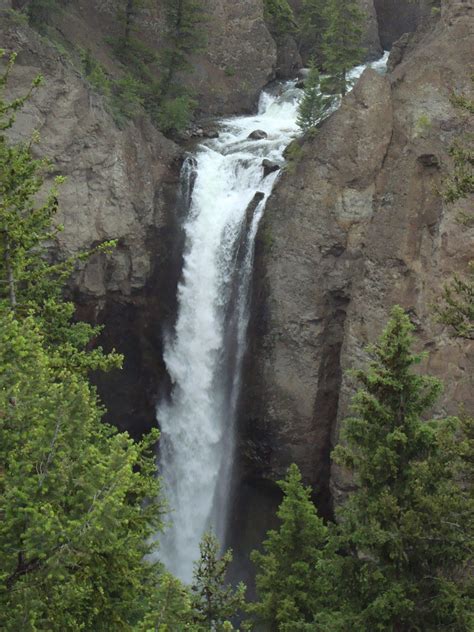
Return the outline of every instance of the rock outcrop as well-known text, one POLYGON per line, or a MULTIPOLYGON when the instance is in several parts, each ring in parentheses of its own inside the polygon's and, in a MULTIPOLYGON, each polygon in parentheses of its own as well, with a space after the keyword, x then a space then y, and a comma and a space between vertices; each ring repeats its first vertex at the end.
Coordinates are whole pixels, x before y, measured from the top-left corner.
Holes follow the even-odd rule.
MULTIPOLYGON (((346 371, 364 365, 368 359, 364 348, 380 334, 393 304, 400 304, 408 310, 416 327, 419 347, 430 353, 423 369, 444 379, 445 391, 433 415, 456 413, 461 403, 473 410, 473 346, 456 340, 433 319, 433 306, 453 273, 464 274, 472 254, 473 230, 456 222, 458 209, 443 204, 437 191, 450 165, 448 148, 463 131, 466 117, 450 103, 452 91, 469 91, 472 56, 473 13, 471 4, 452 0, 444 4, 442 18, 430 33, 419 34, 391 75, 384 77, 367 70, 337 113, 324 123, 315 138, 307 140, 288 166, 268 204, 258 235, 252 316, 241 425, 240 470, 242 489, 255 489, 250 504, 295 461, 301 467, 305 480, 314 486, 323 513, 331 513, 331 499, 349 484, 343 473, 330 467, 330 452, 337 439, 340 421, 346 416, 355 387, 346 371)), ((241 498, 238 513, 246 516, 246 500, 241 498)))
POLYGON ((373 0, 377 18, 380 42, 384 50, 390 50, 392 46, 403 34, 415 31, 421 24, 429 19, 432 12, 433 6, 432 0, 373 0))
POLYGON ((13 132, 14 138, 26 138, 36 129, 42 137, 36 151, 52 160, 53 175, 61 174, 67 177, 59 192, 59 220, 65 227, 59 238, 61 257, 73 254, 111 239, 118 240, 117 249, 109 256, 95 256, 77 273, 70 291, 78 306, 78 313, 91 322, 108 322, 105 344, 127 354, 124 372, 112 377, 118 388, 105 399, 112 417, 120 427, 131 427, 136 434, 154 422, 153 410, 157 379, 160 374, 161 342, 159 330, 150 337, 144 328, 165 320, 174 303, 176 281, 172 271, 179 269, 179 233, 173 213, 178 181, 181 150, 157 131, 144 117, 120 131, 106 110, 103 103, 69 62, 38 34, 4 15, 0 24, 0 42, 6 50, 19 52, 9 84, 10 91, 16 95, 26 93, 32 80, 39 74, 44 75, 44 82, 19 114, 13 132), (156 355, 152 363, 142 356, 146 353, 156 355))
MULTIPOLYGON (((181 81, 193 91, 198 103, 198 113, 202 116, 221 116, 250 111, 254 106, 261 88, 274 77, 276 61, 276 46, 263 20, 263 0, 203 0, 202 5, 208 17, 200 27, 207 42, 202 52, 193 53, 192 61, 193 71, 182 75, 181 81)), ((90 49, 94 57, 113 73, 117 74, 116 61, 105 43, 108 39, 122 35, 123 28, 112 3, 95 0, 76 0, 67 6, 65 11, 56 18, 61 34, 70 42, 85 49, 90 49)), ((165 14, 165 4, 163 0, 158 0, 142 10, 137 22, 137 35, 151 50, 160 51, 164 44, 165 14)))
MULTIPOLYGON (((54 15, 53 43, 26 26, 25 20, 10 10, 23 8, 25 0, 0 0, 0 46, 19 53, 10 85, 13 94, 24 93, 35 76, 41 72, 46 80, 18 118, 14 133, 19 138, 28 136, 34 128, 42 134, 37 153, 53 158, 54 174, 66 174, 67 180, 60 190, 60 220, 64 226, 59 245, 62 256, 87 249, 105 240, 116 239, 119 243, 111 257, 95 256, 78 273, 69 287, 80 317, 107 325, 99 342, 107 348, 116 348, 125 355, 124 371, 96 377, 107 408, 109 420, 137 436, 155 423, 155 401, 168 387, 168 379, 162 360, 162 336, 167 324, 173 322, 176 305, 176 287, 181 268, 182 242, 179 191, 179 175, 182 150, 158 132, 144 116, 120 130, 108 112, 107 105, 80 74, 77 51, 86 49, 112 76, 120 77, 122 71, 107 41, 122 34, 123 26, 117 18, 116 3, 80 0, 68 4, 54 15)), ((184 75, 183 79, 197 94, 200 116, 234 114, 252 109, 262 87, 275 75, 276 47, 263 21, 263 0, 203 0, 210 19, 204 26, 208 42, 206 49, 193 57, 194 72, 184 75)), ((137 23, 138 37, 151 48, 159 51, 163 41, 164 3, 159 1, 143 10, 137 23)))

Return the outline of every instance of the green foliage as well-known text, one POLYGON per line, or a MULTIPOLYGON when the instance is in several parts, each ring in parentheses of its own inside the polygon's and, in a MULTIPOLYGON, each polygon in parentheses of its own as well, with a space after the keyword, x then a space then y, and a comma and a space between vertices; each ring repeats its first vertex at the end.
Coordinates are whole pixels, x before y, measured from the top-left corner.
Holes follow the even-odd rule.
POLYGON ((143 91, 143 87, 141 82, 134 78, 131 74, 127 74, 122 78, 113 82, 111 102, 111 110, 115 120, 119 127, 123 127, 129 119, 133 119, 142 112, 144 104, 144 99, 142 95, 143 91))
MULTIPOLYGON (((458 140, 450 147, 450 152, 453 162, 453 169, 451 175, 445 180, 442 195, 444 199, 447 203, 453 203, 474 194, 474 148, 473 135, 472 130, 464 136, 463 141, 458 140)), ((462 112, 467 113, 468 119, 474 112, 474 101, 464 94, 458 94, 454 93, 451 98, 451 102, 462 112)), ((463 223, 467 223, 472 222, 473 218, 472 213, 460 218, 463 223)), ((474 76, 471 79, 474 86, 474 76)))
MULTIPOLYGON (((444 286, 441 304, 435 307, 435 311, 440 322, 451 327, 456 336, 466 339, 474 340, 474 264, 471 260, 467 277, 463 279, 457 276, 449 283, 444 286)), ((453 144, 450 150, 453 161, 453 171, 445 180, 441 195, 448 204, 470 197, 474 192, 474 151, 471 133, 465 135, 464 144, 459 140, 453 144)), ((454 105, 462 111, 472 114, 474 110, 474 102, 465 95, 454 94, 451 99, 454 105)), ((472 225, 474 218, 472 211, 459 213, 457 218, 460 223, 468 226, 472 225)))
MULTIPOLYGON (((47 161, 34 158, 32 154, 33 144, 37 139, 36 134, 30 140, 14 145, 10 144, 6 133, 13 125, 16 114, 30 94, 8 103, 3 96, 6 85, 14 60, 12 55, 4 73, 0 78, 0 306, 11 308, 20 316, 32 314, 41 322, 43 333, 57 355, 58 363, 70 362, 78 370, 103 369, 120 364, 120 358, 113 354, 108 357, 104 356, 99 348, 91 352, 85 351, 89 341, 101 331, 84 323, 70 323, 74 306, 62 300, 62 285, 74 268, 78 260, 84 260, 91 256, 92 252, 81 253, 63 262, 51 263, 49 247, 63 227, 52 222, 58 207, 57 187, 63 179, 56 178, 55 185, 47 194, 44 190, 44 179, 48 169, 47 161), (37 203, 38 195, 43 199, 43 203, 37 203)), ((108 252, 114 243, 105 243, 98 246, 93 252, 108 252)), ((39 77, 33 82, 32 89, 38 86, 41 81, 39 77)))
POLYGON ((474 340, 474 267, 471 262, 470 276, 465 280, 455 275, 451 282, 444 287, 442 297, 442 304, 435 306, 435 311, 438 317, 438 321, 452 328, 454 335, 460 338, 470 340, 474 340))
POLYGON ((167 26, 165 39, 166 44, 160 55, 159 61, 160 71, 160 78, 158 86, 158 99, 154 108, 157 112, 155 118, 160 128, 165 132, 180 131, 186 128, 191 119, 193 111, 197 104, 187 90, 183 89, 181 74, 191 72, 190 56, 194 53, 204 50, 206 43, 206 37, 204 27, 207 19, 201 0, 165 0, 167 26))
POLYGON ((283 500, 278 510, 277 515, 281 523, 278 530, 269 531, 263 545, 263 552, 253 551, 251 558, 257 567, 256 582, 258 600, 248 608, 260 623, 264 623, 269 629, 287 632, 302 629, 303 624, 311 622, 318 611, 331 597, 324 567, 331 555, 329 551, 329 531, 317 515, 315 507, 311 500, 311 489, 302 485, 300 472, 295 464, 289 467, 286 480, 278 482, 284 493, 283 500))
POLYGON ((454 168, 452 175, 445 181, 445 188, 443 192, 443 196, 446 202, 451 203, 468 196, 474 194, 474 146, 463 145, 459 140, 450 147, 450 156, 452 157, 454 168))
POLYGON ((474 524, 474 502, 470 489, 460 484, 462 473, 473 457, 472 441, 463 437, 461 421, 455 418, 424 422, 421 416, 433 405, 441 388, 440 382, 431 377, 414 373, 413 369, 422 359, 411 352, 413 327, 401 308, 395 307, 385 332, 371 351, 373 358, 368 370, 354 372, 362 386, 353 400, 355 416, 345 421, 342 434, 342 443, 334 452, 335 460, 353 472, 357 490, 351 494, 339 514, 341 548, 354 553, 345 559, 338 585, 342 593, 340 602, 351 604, 344 614, 347 629, 364 630, 444 630, 469 631, 473 624, 473 587, 468 574, 474 524))
POLYGON ((62 283, 74 266, 75 258, 62 264, 52 264, 44 242, 54 240, 58 229, 52 224, 57 205, 56 192, 43 192, 46 163, 31 156, 31 141, 12 146, 6 134, 28 95, 9 102, 2 96, 14 60, 12 56, 0 81, 0 262, 0 580, 0 627, 7 632, 27 632, 77 630, 109 631, 194 630, 189 592, 163 571, 161 565, 150 561, 164 508, 156 475, 155 446, 159 432, 152 432, 139 444, 100 421, 104 412, 87 377, 88 370, 119 365, 120 358, 86 347, 97 331, 84 323, 71 323, 74 307, 61 298, 62 283), (44 203, 35 202, 41 192, 44 203))
POLYGON ((308 76, 306 80, 302 99, 298 108, 298 112, 297 123, 303 132, 308 132, 316 129, 317 124, 321 121, 330 109, 335 98, 326 96, 321 93, 319 72, 312 61, 308 76))
POLYGON ((37 323, 31 315, 18 321, 14 314, 3 309, 0 315, 0 452, 1 472, 0 487, 2 514, 0 533, 1 566, 0 579, 0 628, 11 631, 83 629, 96 630, 125 630, 146 611, 157 580, 158 568, 142 561, 151 548, 146 541, 160 526, 159 485, 155 476, 154 450, 157 434, 152 434, 141 444, 134 444, 127 435, 116 433, 100 422, 102 412, 93 389, 82 375, 64 366, 58 367, 57 356, 49 352, 37 323))
POLYGON ((87 50, 81 50, 80 54, 83 71, 91 86, 95 91, 106 97, 110 97, 111 93, 111 81, 108 77, 102 65, 92 56, 91 52, 88 48, 87 50))
POLYGON ((156 116, 156 118, 159 128, 166 133, 171 131, 178 132, 183 131, 187 126, 191 118, 193 109, 197 103, 187 95, 183 95, 172 99, 167 99, 162 102, 156 116))
POLYGON ((26 7, 26 12, 30 25, 40 29, 51 20, 51 17, 60 10, 60 2, 57 0, 30 0, 26 7))
POLYGON ((136 36, 135 21, 141 7, 145 6, 146 1, 124 0, 117 3, 117 8, 125 26, 123 35, 111 42, 115 55, 127 70, 126 78, 114 85, 113 110, 119 125, 142 105, 149 114, 156 125, 165 133, 180 132, 188 126, 197 103, 183 86, 182 75, 191 71, 190 55, 204 49, 206 44, 204 28, 206 17, 201 0, 166 0, 164 6, 166 21, 163 45, 159 55, 136 36))
POLYGON ((10 9, 5 9, 5 13, 11 21, 12 23, 20 25, 24 25, 28 24, 28 16, 20 10, 10 9))
POLYGON ((295 19, 292 8, 290 6, 287 0, 264 0, 264 16, 267 23, 268 23, 273 34, 280 36, 294 31, 296 27, 295 19))
POLYGON ((328 0, 324 15, 326 27, 323 37, 324 69, 328 76, 323 83, 323 91, 343 96, 347 93, 348 84, 347 73, 354 66, 361 62, 365 51, 361 46, 364 19, 365 15, 360 9, 356 0, 328 0))
POLYGON ((426 114, 422 114, 417 120, 415 126, 415 132, 416 136, 424 137, 428 133, 432 126, 432 122, 430 118, 426 114))
POLYGON ((215 632, 225 632, 233 629, 229 622, 230 618, 234 617, 245 605, 245 587, 241 582, 236 589, 226 583, 226 576, 232 560, 232 553, 229 549, 219 558, 219 542, 213 533, 209 532, 204 535, 200 544, 200 559, 194 564, 193 583, 191 587, 192 595, 192 602, 195 623, 201 626, 203 630, 211 630, 215 632))
POLYGON ((322 51, 322 38, 325 28, 325 0, 303 0, 302 9, 299 18, 299 32, 298 34, 301 45, 309 54, 310 58, 320 58, 322 51))

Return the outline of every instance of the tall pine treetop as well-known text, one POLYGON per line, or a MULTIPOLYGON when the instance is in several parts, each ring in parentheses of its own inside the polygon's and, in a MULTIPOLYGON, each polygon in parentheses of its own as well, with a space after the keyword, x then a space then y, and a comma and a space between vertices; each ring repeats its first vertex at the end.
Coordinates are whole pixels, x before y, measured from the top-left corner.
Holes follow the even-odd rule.
POLYGON ((263 545, 263 552, 254 551, 251 557, 257 568, 256 582, 258 599, 250 608, 257 620, 266 624, 270 629, 285 632, 292 632, 312 620, 314 614, 326 600, 328 586, 321 564, 327 554, 328 530, 317 514, 316 509, 311 499, 311 489, 303 485, 298 467, 294 464, 289 467, 285 480, 278 482, 284 495, 277 513, 281 523, 279 529, 269 531, 263 545))
POLYGON ((325 91, 344 96, 348 88, 348 80, 347 75, 350 69, 362 61, 365 52, 361 45, 364 19, 365 15, 360 9, 358 3, 354 0, 328 0, 324 15, 326 27, 323 37, 323 49, 324 69, 328 76, 325 81, 325 91))

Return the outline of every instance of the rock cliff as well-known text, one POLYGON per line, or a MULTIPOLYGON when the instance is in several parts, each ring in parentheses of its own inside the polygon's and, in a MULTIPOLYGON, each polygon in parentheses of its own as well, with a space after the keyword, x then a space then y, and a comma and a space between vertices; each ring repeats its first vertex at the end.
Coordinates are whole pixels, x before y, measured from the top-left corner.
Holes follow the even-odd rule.
MULTIPOLYGON (((261 495, 271 498, 270 481, 280 478, 291 461, 300 464, 305 480, 314 486, 323 513, 331 513, 331 496, 339 494, 349 483, 344 474, 330 466, 330 452, 337 438, 340 421, 345 417, 355 388, 346 371, 364 365, 368 358, 364 348, 380 334, 392 305, 399 303, 409 311, 417 331, 419 348, 430 352, 423 369, 442 378, 446 387, 433 415, 456 413, 462 401, 472 411, 474 404, 472 345, 459 342, 433 320, 433 307, 445 282, 455 273, 463 274, 472 255, 473 231, 455 221, 459 209, 443 205, 437 190, 450 165, 448 150, 454 139, 463 133, 467 118, 450 103, 452 91, 469 91, 474 16, 471 2, 444 1, 441 19, 430 32, 416 34, 408 47, 398 49, 393 72, 385 78, 368 69, 340 109, 322 125, 317 135, 295 151, 270 200, 258 234, 250 341, 241 422, 241 484, 251 505, 261 495)), ((238 508, 242 533, 252 529, 244 499, 238 508)))
MULTIPOLYGON (((75 59, 78 48, 87 49, 112 75, 121 76, 106 39, 119 33, 115 11, 106 10, 110 3, 82 0, 66 5, 66 10, 56 16, 52 41, 31 30, 13 9, 23 6, 23 0, 0 0, 0 47, 19 53, 9 86, 13 94, 24 94, 35 75, 43 74, 44 82, 18 118, 14 131, 15 137, 26 137, 36 128, 42 137, 37 153, 53 158, 53 173, 68 176, 60 192, 60 221, 64 226, 59 245, 63 256, 86 249, 108 239, 118 239, 118 246, 111 257, 94 257, 75 277, 70 288, 81 318, 107 325, 100 342, 107 348, 115 347, 125 355, 125 370, 97 378, 111 421, 137 435, 155 423, 155 403, 159 389, 167 389, 167 377, 162 361, 162 330, 174 317, 177 280, 180 273, 182 244, 180 231, 179 176, 182 149, 159 133, 144 116, 122 129, 117 127, 100 97, 82 77, 75 59)), ((237 3, 226 0, 205 0, 210 19, 207 25, 208 46, 206 52, 193 57, 194 72, 186 77, 198 94, 201 115, 238 113, 252 108, 260 90, 273 76, 277 50, 263 21, 262 0, 247 0, 237 3)), ((159 50, 162 2, 157 2, 152 12, 145 12, 140 18, 140 35, 159 50)))
MULTIPOLYGON (((299 462, 306 480, 315 486, 324 511, 330 512, 331 492, 338 494, 348 482, 340 472, 330 470, 329 454, 354 389, 345 370, 366 360, 364 346, 380 332, 391 305, 398 302, 410 310, 420 336, 420 346, 430 351, 428 369, 446 379, 445 393, 436 413, 455 412, 456 400, 472 404, 472 384, 468 383, 473 351, 450 338, 447 332, 433 322, 431 304, 450 275, 465 270, 473 234, 456 224, 456 208, 444 208, 435 190, 449 166, 447 151, 454 138, 463 132, 463 119, 450 103, 450 91, 468 89, 472 50, 472 3, 468 0, 446 0, 440 21, 430 31, 403 38, 394 47, 390 76, 384 78, 368 71, 337 113, 323 125, 317 137, 295 152, 271 199, 258 235, 252 321, 240 428, 238 506, 240 537, 243 542, 252 529, 264 528, 266 517, 279 499, 274 483, 291 461, 299 462)), ((182 248, 178 181, 182 150, 154 129, 145 116, 119 130, 98 95, 88 85, 61 46, 50 44, 8 11, 13 1, 0 0, 0 46, 20 52, 10 87, 14 93, 24 92, 33 77, 43 73, 45 82, 17 120, 16 133, 20 138, 39 128, 42 139, 37 151, 54 159, 54 172, 69 176, 60 193, 61 220, 65 226, 60 245, 64 255, 114 237, 119 244, 111 258, 95 257, 80 271, 69 288, 81 316, 108 325, 101 342, 126 354, 125 370, 100 383, 112 421, 138 434, 153 423, 157 390, 169 388, 162 360, 162 330, 173 319, 182 248)), ((198 93, 201 116, 234 114, 251 109, 261 88, 284 63, 290 67, 296 57, 290 41, 284 61, 264 23, 262 0, 205 0, 210 16, 207 51, 193 58, 195 72, 186 79, 198 93)), ((95 0, 76 0, 55 24, 65 44, 89 49, 111 73, 118 71, 104 38, 117 34, 117 21, 95 0)), ((418 1, 409 15, 390 0, 359 0, 368 13, 366 45, 374 55, 379 51, 379 31, 384 47, 390 46, 402 31, 413 30, 427 11, 427 2, 418 1)), ((141 37, 159 50, 161 2, 156 3, 155 12, 142 14, 141 37)))

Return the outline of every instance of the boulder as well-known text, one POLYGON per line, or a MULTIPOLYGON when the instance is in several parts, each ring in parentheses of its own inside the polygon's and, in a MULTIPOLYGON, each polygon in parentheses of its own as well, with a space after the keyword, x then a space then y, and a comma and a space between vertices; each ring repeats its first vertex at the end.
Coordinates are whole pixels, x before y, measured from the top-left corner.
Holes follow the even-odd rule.
POLYGON ((248 135, 248 139, 255 140, 262 140, 267 139, 268 135, 265 131, 261 130, 255 130, 248 135))
POLYGON ((262 162, 262 166, 264 171, 264 177, 265 177, 281 168, 279 164, 268 159, 264 159, 262 162))

